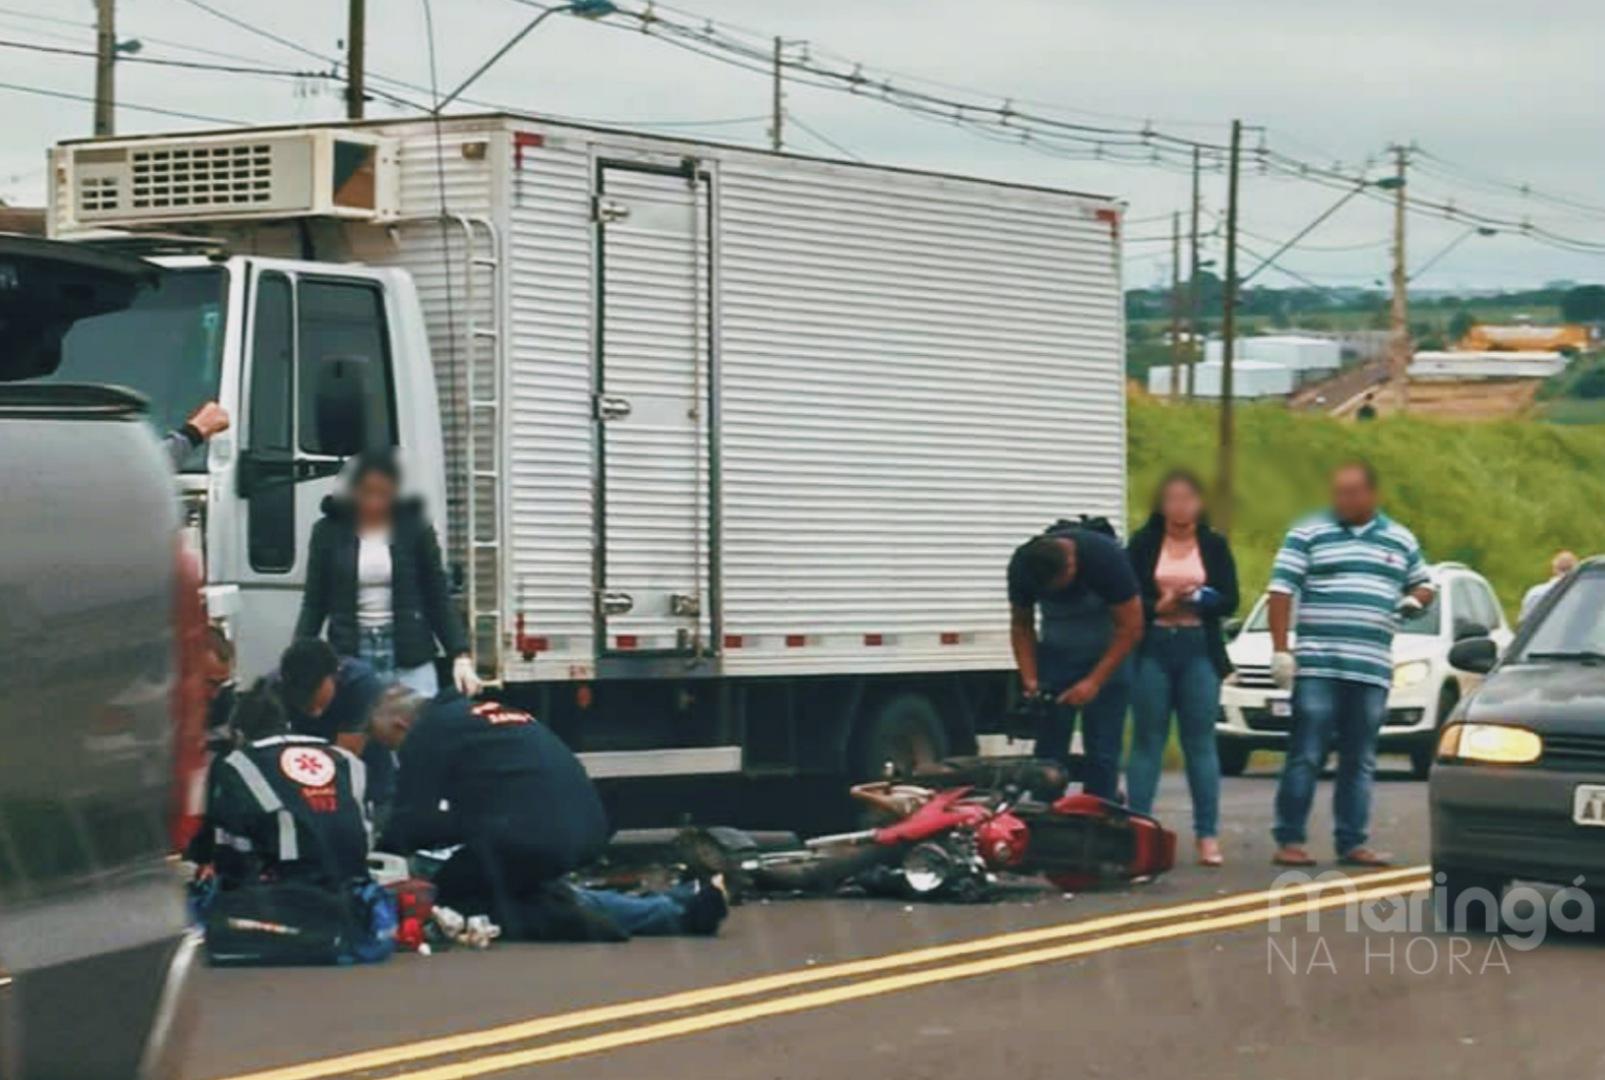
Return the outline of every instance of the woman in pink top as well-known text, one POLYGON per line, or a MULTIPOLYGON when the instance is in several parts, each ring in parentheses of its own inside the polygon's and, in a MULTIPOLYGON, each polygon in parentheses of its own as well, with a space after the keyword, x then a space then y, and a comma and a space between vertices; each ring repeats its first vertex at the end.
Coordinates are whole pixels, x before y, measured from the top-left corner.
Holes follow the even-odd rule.
POLYGON ((1235 611, 1239 602, 1235 562, 1224 537, 1207 527, 1203 486, 1191 472, 1176 469, 1159 484, 1150 520, 1129 539, 1128 553, 1139 582, 1147 624, 1136 661, 1132 697, 1134 733, 1127 765, 1127 785, 1131 807, 1144 814, 1152 811, 1171 723, 1174 714, 1191 794, 1199 862, 1207 866, 1223 865, 1218 833, 1220 770, 1214 731, 1221 681, 1230 669, 1220 622, 1235 611))

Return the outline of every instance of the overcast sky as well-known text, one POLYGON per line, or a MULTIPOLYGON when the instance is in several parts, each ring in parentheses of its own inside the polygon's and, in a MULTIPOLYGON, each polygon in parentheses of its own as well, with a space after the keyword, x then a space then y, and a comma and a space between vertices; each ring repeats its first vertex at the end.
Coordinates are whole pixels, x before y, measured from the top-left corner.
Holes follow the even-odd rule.
MULTIPOLYGON (((1060 117, 1121 127, 1152 125, 1181 135, 1220 142, 1233 115, 1264 128, 1271 146, 1319 164, 1356 168, 1394 142, 1415 142, 1466 176, 1416 174, 1415 193, 1512 218, 1527 216, 1560 234, 1605 243, 1605 23, 1594 0, 1021 0, 675 0, 674 13, 688 10, 731 27, 784 36, 876 69, 973 88, 969 99, 1051 102, 1060 117), (1489 180, 1519 183, 1589 205, 1569 209, 1499 187, 1489 180)), ((634 32, 557 15, 540 27, 476 86, 469 96, 544 112, 757 144, 766 138, 769 80, 634 32)), ((989 139, 867 99, 805 86, 788 86, 786 107, 805 126, 864 159, 1112 194, 1129 201, 1128 283, 1168 280, 1168 243, 1144 240, 1166 233, 1168 222, 1146 220, 1186 206, 1188 178, 1171 170, 1060 158, 989 139)), ((92 93, 92 60, 0 50, 0 199, 35 203, 43 197, 43 147, 91 131, 91 106, 6 88, 19 85, 72 94, 92 93)), ((322 82, 191 72, 126 62, 117 69, 120 101, 246 122, 310 121, 342 115, 337 88, 322 82)), ((316 67, 317 61, 223 21, 186 0, 119 0, 119 38, 143 41, 143 55, 217 61, 204 48, 272 67, 316 67)), ((1569 254, 1505 233, 1466 240, 1415 281, 1426 288, 1536 285, 1552 279, 1605 280, 1605 255, 1569 254)), ((1386 276, 1389 210, 1357 198, 1282 260, 1291 270, 1326 285, 1368 285, 1386 276)), ((532 15, 516 0, 434 0, 441 84, 451 87, 532 15)), ((1242 222, 1260 251, 1291 235, 1337 198, 1337 192, 1248 170, 1244 177, 1242 222)), ((203 0, 211 6, 320 53, 335 54, 346 25, 342 0, 203 0)), ((369 0, 371 71, 421 85, 429 83, 423 0, 369 0)), ((93 0, 0 0, 0 39, 92 49, 93 0)), ((1420 266, 1466 230, 1448 220, 1412 219, 1409 265, 1420 266)), ((128 109, 117 118, 122 133, 214 126, 128 109)), ((787 148, 839 157, 841 153, 793 123, 787 148)), ((1208 173, 1203 198, 1211 214, 1224 206, 1224 178, 1208 173)), ((1293 285, 1290 277, 1267 269, 1257 281, 1293 285)), ((399 105, 374 104, 371 115, 401 115, 399 105)), ((646 0, 619 0, 636 11, 646 0)))

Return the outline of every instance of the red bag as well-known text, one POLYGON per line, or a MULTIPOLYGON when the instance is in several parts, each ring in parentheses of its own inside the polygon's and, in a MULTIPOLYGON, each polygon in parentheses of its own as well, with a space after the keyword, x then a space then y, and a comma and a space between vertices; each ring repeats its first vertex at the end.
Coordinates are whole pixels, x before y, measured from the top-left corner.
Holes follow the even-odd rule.
POLYGON ((385 886, 396 900, 398 921, 396 935, 397 949, 404 951, 416 951, 426 939, 426 932, 433 912, 435 900, 435 886, 427 880, 419 878, 409 878, 385 886))

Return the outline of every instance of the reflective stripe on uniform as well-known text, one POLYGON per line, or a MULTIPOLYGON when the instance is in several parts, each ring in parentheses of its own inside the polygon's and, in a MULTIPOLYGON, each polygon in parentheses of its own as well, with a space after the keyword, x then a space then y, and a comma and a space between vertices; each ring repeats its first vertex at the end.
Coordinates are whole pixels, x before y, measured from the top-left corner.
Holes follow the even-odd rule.
POLYGON ((264 812, 275 813, 278 819, 279 842, 277 856, 282 861, 294 861, 299 859, 299 846, 296 826, 293 816, 273 789, 254 761, 241 751, 237 750, 230 753, 224 760, 238 775, 264 812))

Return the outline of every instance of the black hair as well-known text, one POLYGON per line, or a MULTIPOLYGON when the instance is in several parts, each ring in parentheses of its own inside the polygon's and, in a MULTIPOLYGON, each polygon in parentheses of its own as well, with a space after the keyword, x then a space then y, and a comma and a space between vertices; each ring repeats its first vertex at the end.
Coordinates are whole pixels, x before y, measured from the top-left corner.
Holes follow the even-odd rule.
POLYGON ((258 678, 252 687, 237 699, 232 716, 232 724, 242 740, 248 743, 265 738, 286 733, 290 726, 287 712, 279 694, 267 678, 258 678))
POLYGON ((283 653, 279 667, 279 682, 284 703, 297 711, 306 709, 321 684, 338 670, 339 658, 327 641, 316 638, 301 638, 294 641, 283 653))
POLYGON ((1166 490, 1174 484, 1179 483, 1186 485, 1201 500, 1206 499, 1206 486, 1197 473, 1184 467, 1177 467, 1171 469, 1164 474, 1154 489, 1151 508, 1154 515, 1161 515, 1163 498, 1166 490))
POLYGON ((1063 573, 1069 561, 1069 555, 1056 538, 1045 535, 1033 538, 1015 549, 1008 566, 1007 577, 1010 585, 1039 597, 1050 590, 1056 578, 1063 573))
POLYGON ((364 451, 356 457, 349 474, 348 486, 354 490, 368 475, 376 474, 388 479, 392 484, 399 485, 401 478, 401 470, 394 448, 383 448, 364 451))
POLYGON ((1360 457, 1354 457, 1339 462, 1332 471, 1333 478, 1339 473, 1350 470, 1358 470, 1363 474, 1370 488, 1374 491, 1378 488, 1379 478, 1377 470, 1371 461, 1360 457))

